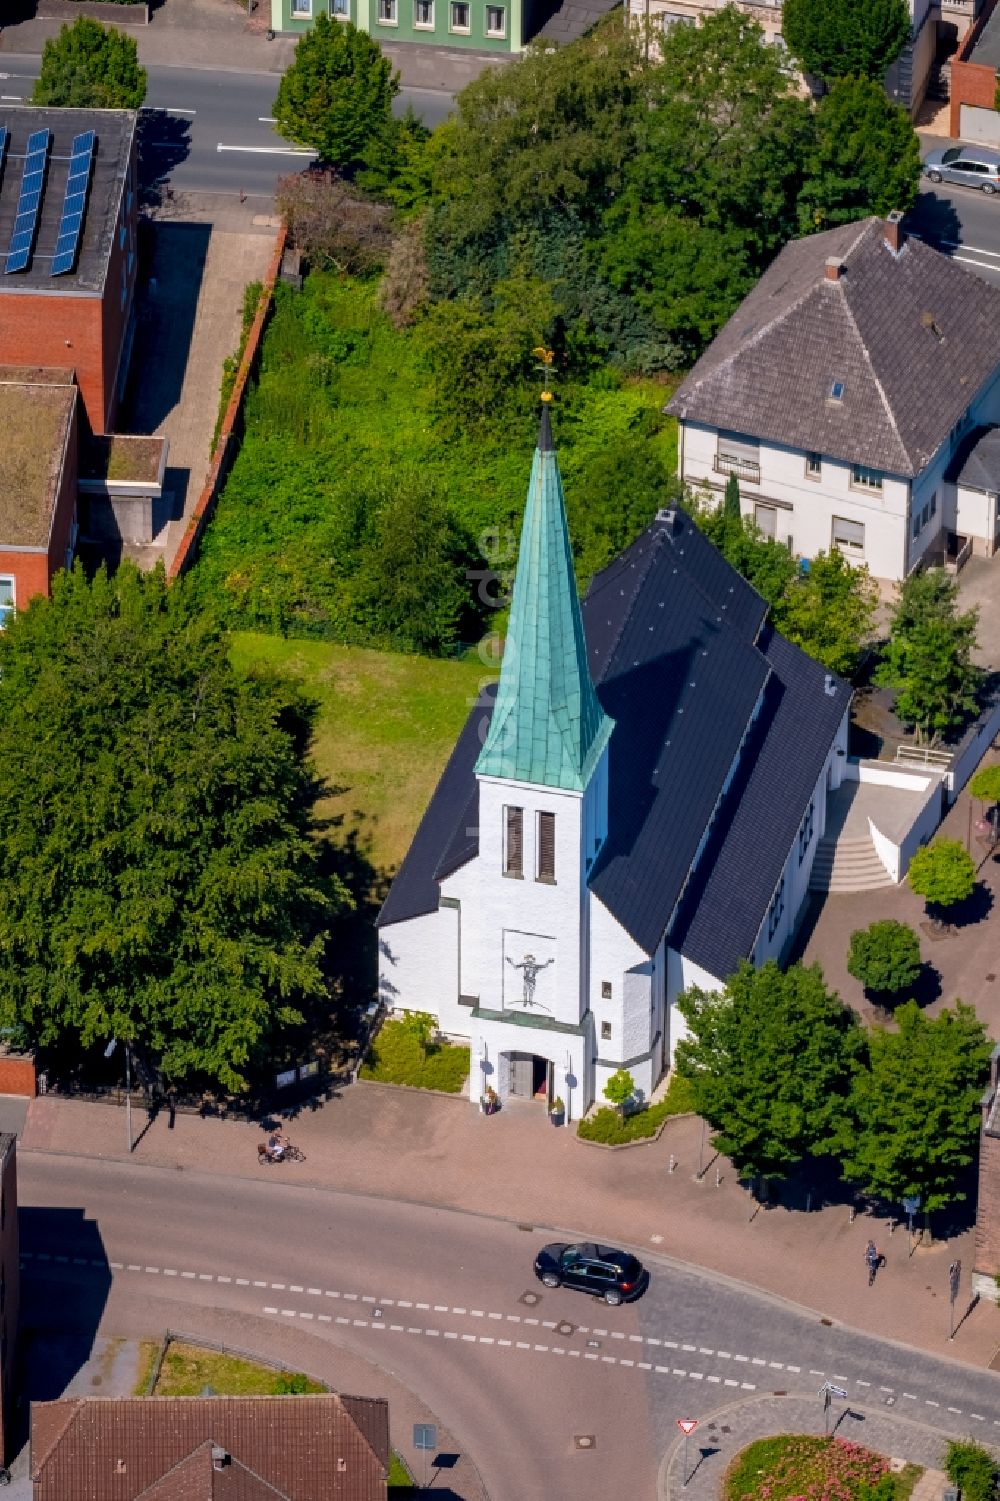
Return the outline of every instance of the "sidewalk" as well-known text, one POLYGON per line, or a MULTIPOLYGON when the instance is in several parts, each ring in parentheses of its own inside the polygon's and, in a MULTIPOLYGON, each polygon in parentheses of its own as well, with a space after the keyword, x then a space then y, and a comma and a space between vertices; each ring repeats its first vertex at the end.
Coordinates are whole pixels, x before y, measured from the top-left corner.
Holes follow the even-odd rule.
MULTIPOLYGON (((658 1142, 615 1152, 581 1143, 571 1129, 553 1129, 533 1103, 512 1103, 497 1115, 485 1118, 467 1101, 371 1084, 354 1084, 317 1111, 299 1114, 288 1128, 308 1160, 282 1168, 292 1182, 485 1215, 631 1244, 646 1254, 663 1254, 756 1287, 862 1331, 982 1367, 990 1364, 1000 1344, 1000 1311, 984 1302, 963 1322, 953 1342, 948 1341, 948 1265, 959 1256, 965 1272, 956 1316, 965 1313, 973 1256, 972 1233, 908 1253, 905 1228, 890 1236, 884 1223, 851 1218, 846 1204, 833 1205, 808 1213, 756 1208, 728 1164, 706 1152, 706 1175, 697 1183, 702 1123, 692 1116, 671 1120, 658 1142), (888 1258, 874 1290, 868 1288, 862 1251, 870 1234, 888 1258)), ((255 1178, 259 1129, 255 1125, 178 1115, 172 1132, 163 1113, 143 1133, 133 1157, 138 1162, 255 1178)), ((124 1115, 119 1108, 43 1097, 31 1102, 21 1150, 124 1159, 124 1115)))
MULTIPOLYGON (((820 1399, 769 1397, 738 1402, 716 1410, 700 1423, 688 1446, 687 1475, 683 1474, 685 1447, 680 1436, 661 1461, 658 1479, 658 1501, 684 1496, 685 1501, 718 1501, 723 1473, 734 1456, 756 1440, 787 1433, 823 1435, 824 1417, 820 1399)), ((921 1501, 931 1501, 942 1494, 944 1476, 939 1472, 947 1439, 941 1432, 910 1420, 852 1404, 845 1413, 845 1403, 835 1401, 830 1412, 831 1428, 837 1423, 836 1436, 857 1443, 887 1457, 919 1465, 928 1472, 918 1483, 921 1501)))

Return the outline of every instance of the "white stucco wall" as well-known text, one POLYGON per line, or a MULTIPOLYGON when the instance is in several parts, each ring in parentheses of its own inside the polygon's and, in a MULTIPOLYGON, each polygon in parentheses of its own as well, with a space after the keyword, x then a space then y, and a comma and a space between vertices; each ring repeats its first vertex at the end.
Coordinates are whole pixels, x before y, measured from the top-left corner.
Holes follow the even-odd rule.
POLYGON ((435 1017, 443 1031, 467 1036, 468 1025, 458 1004, 458 911, 444 906, 431 914, 381 928, 378 933, 379 959, 379 998, 388 1010, 426 1011, 435 1017))
POLYGON ((694 986, 709 991, 722 991, 725 987, 724 978, 713 975, 685 956, 672 949, 668 949, 666 957, 668 1027, 666 1065, 672 1068, 677 1044, 689 1036, 687 1025, 676 1004, 681 993, 694 986))
POLYGON ((509 1052, 530 1053, 552 1062, 552 1097, 562 1097, 566 1110, 566 1121, 580 1119, 593 1099, 593 1075, 591 1063, 593 1045, 592 1030, 587 1026, 582 1034, 555 1033, 514 1023, 479 1022, 472 1018, 470 1044, 471 1051, 468 1093, 471 1101, 478 1102, 487 1084, 496 1089, 502 1101, 507 1097, 502 1055, 509 1052))

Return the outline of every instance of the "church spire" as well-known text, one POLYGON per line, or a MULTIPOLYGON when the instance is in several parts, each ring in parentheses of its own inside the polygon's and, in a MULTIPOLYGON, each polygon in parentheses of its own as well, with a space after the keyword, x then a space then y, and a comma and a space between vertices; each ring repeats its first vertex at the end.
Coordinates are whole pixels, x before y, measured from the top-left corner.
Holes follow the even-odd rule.
POLYGON ((590 677, 568 532, 562 486, 547 404, 543 408, 527 497, 509 623, 494 711, 486 740, 475 767, 478 774, 574 790, 584 790, 615 725, 602 710, 590 677))

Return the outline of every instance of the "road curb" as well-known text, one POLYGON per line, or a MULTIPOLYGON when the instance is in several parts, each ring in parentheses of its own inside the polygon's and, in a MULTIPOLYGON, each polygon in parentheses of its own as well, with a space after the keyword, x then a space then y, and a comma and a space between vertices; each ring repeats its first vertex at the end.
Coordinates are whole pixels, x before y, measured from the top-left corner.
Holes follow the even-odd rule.
MULTIPOLYGON (((790 1391, 782 1395, 766 1394, 737 1400, 712 1409, 699 1419, 699 1426, 762 1405, 801 1401, 816 1401, 814 1392, 790 1391)), ((966 1438, 969 1430, 954 1429, 951 1435, 943 1429, 894 1411, 888 1415, 881 1409, 873 1409, 853 1400, 849 1404, 850 1410, 866 1417, 877 1416, 884 1421, 917 1430, 943 1444, 952 1436, 966 1438)), ((671 1487, 670 1472, 684 1448, 684 1438, 678 1434, 660 1460, 657 1476, 657 1501, 672 1501, 683 1493, 683 1487, 678 1482, 671 1487)), ((769 1425, 761 1429, 760 1435, 748 1435, 732 1457, 760 1438, 773 1436, 773 1429, 769 1425)), ((1000 1458, 1000 1444, 982 1442, 1000 1458)), ((877 1453, 884 1453, 882 1449, 873 1449, 877 1453)), ((864 1441, 863 1436, 858 1441, 864 1445, 864 1441)))

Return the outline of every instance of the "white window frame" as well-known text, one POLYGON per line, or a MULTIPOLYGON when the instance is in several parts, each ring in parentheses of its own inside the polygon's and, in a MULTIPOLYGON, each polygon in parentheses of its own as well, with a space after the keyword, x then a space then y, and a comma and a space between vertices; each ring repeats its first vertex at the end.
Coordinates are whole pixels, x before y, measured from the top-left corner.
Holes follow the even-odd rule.
POLYGON ((524 808, 520 805, 503 805, 503 833, 502 870, 505 878, 514 879, 523 879, 524 869, 524 808), (516 816, 519 831, 520 849, 516 867, 512 864, 510 848, 510 826, 512 814, 516 816))
POLYGON ((602 1020, 601 1025, 601 1041, 612 1041, 612 1023, 608 1020, 602 1020))
POLYGON ((6 629, 8 617, 13 615, 16 611, 16 579, 14 575, 0 575, 0 590, 6 585, 10 585, 10 601, 0 601, 0 629, 6 629))
POLYGON ((799 829, 799 846, 798 863, 802 864, 813 839, 815 819, 815 800, 811 799, 799 829))
POLYGON ((785 877, 783 872, 770 905, 768 927, 768 941, 772 940, 780 924, 784 911, 785 877))
POLYGON ((486 5, 486 35, 491 38, 502 39, 506 38, 507 34, 506 20, 507 16, 507 9, 505 5, 486 5), (502 19, 500 28, 491 27, 489 23, 491 11, 495 13, 499 13, 502 19))
POLYGON ((330 0, 330 16, 339 20, 350 20, 350 0, 330 0))
POLYGON ((814 481, 820 481, 822 478, 822 455, 817 452, 808 452, 805 458, 805 473, 807 478, 814 481))
POLYGON ((544 884, 554 885, 557 883, 556 872, 556 816, 554 812, 547 810, 537 810, 535 824, 535 881, 544 884), (552 859, 552 869, 551 874, 543 874, 542 869, 542 828, 546 819, 551 819, 552 859))
POLYGON ((470 0, 449 0, 449 32, 456 34, 469 35, 471 31, 471 5, 470 0), (459 25, 455 23, 455 11, 458 6, 462 6, 466 10, 467 20, 465 25, 459 25))
POLYGON ((867 466, 859 464, 853 464, 851 472, 851 485, 853 488, 882 493, 884 476, 881 472, 867 466))
POLYGON ((414 28, 420 30, 434 30, 435 24, 435 11, 434 0, 414 0, 414 28), (422 20, 418 19, 420 4, 425 4, 429 12, 430 20, 422 20))
POLYGON ((313 15, 313 0, 290 0, 290 18, 294 20, 297 19, 310 19, 313 15))
POLYGON ((831 545, 846 555, 863 559, 865 547, 864 538, 865 527, 863 523, 856 521, 852 518, 833 516, 831 527, 831 545), (846 527, 859 528, 861 532, 861 543, 844 538, 840 539, 836 536, 838 524, 846 527))
POLYGON ((398 0, 378 0, 376 11, 376 24, 383 26, 398 26, 398 0), (383 9, 392 13, 388 15, 381 14, 383 9))

